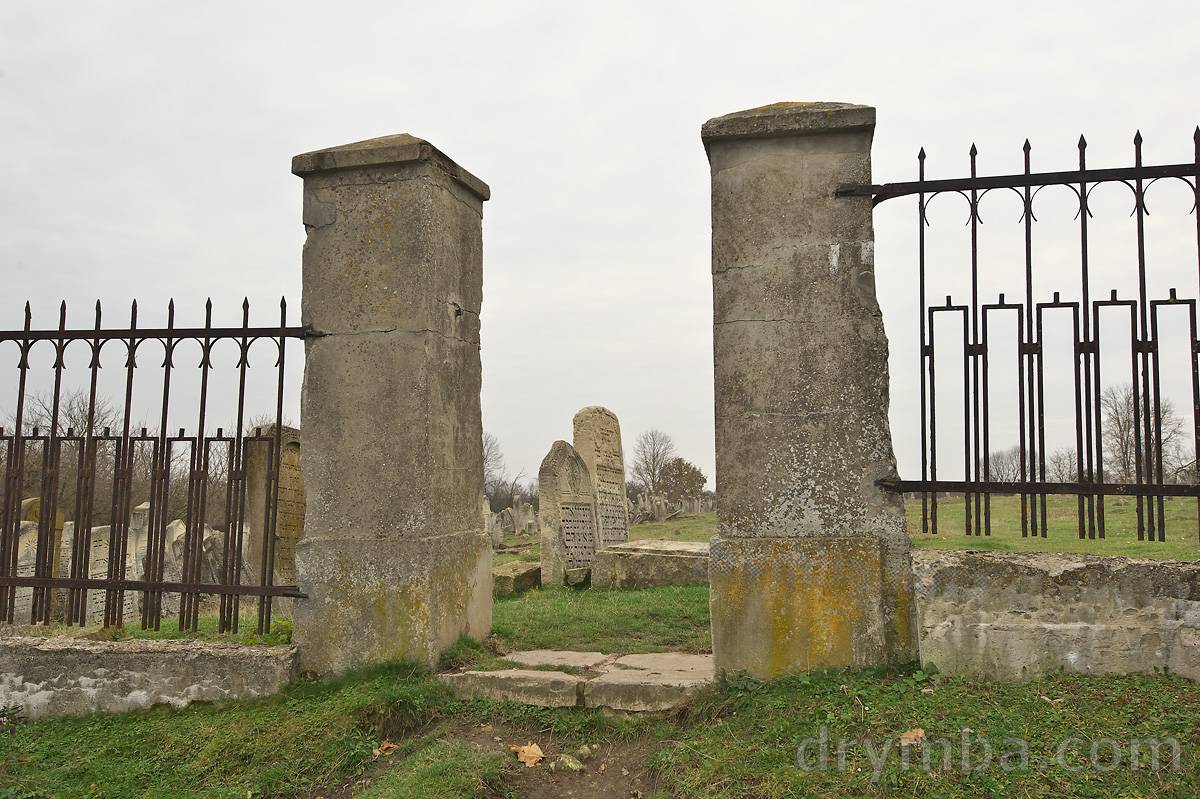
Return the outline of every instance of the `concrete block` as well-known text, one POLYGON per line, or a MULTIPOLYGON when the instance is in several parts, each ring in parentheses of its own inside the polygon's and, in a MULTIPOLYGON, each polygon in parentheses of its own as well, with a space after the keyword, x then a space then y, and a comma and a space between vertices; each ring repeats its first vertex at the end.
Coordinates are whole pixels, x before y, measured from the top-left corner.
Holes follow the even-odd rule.
POLYGON ((612 546, 597 552, 593 561, 591 584, 592 588, 639 588, 674 585, 708 584, 709 544, 704 542, 685 542, 665 540, 640 540, 612 546))
POLYGON ((437 677, 448 685, 455 696, 464 699, 519 702, 525 704, 546 707, 576 707, 581 705, 581 678, 564 672, 514 669, 499 671, 471 671, 453 674, 442 674, 437 677))
POLYGON ((536 562, 513 561, 508 563, 493 567, 493 596, 498 598, 518 595, 526 591, 540 586, 541 568, 540 563, 536 562))

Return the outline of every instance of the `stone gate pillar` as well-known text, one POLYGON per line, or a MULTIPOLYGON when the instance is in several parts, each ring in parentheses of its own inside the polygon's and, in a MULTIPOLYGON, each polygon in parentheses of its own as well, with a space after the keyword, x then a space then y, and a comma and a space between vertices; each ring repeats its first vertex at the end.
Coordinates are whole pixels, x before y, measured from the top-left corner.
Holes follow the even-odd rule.
POLYGON ((711 170, 718 529, 710 547, 711 603, 714 652, 718 669, 764 677, 825 666, 861 666, 916 659, 912 575, 901 498, 881 491, 874 482, 896 472, 888 419, 888 349, 874 287, 872 208, 870 198, 835 199, 838 184, 871 182, 870 153, 876 110, 865 106, 831 103, 781 103, 712 119, 701 128, 711 170))
POLYGON ((292 171, 304 179, 303 322, 312 329, 307 339, 302 412, 303 466, 306 495, 305 533, 296 550, 297 583, 309 597, 296 603, 294 634, 305 670, 327 674, 375 660, 402 659, 430 664, 462 634, 485 638, 491 623, 491 543, 483 528, 479 497, 483 490, 480 396, 479 316, 482 294, 482 204, 491 194, 487 186, 425 141, 401 134, 303 154, 293 158, 292 171))

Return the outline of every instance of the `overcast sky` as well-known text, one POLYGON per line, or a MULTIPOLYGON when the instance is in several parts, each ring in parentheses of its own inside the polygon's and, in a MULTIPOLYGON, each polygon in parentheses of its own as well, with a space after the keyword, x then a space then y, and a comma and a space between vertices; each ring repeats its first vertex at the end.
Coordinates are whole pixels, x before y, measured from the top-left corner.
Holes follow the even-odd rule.
MULTIPOLYGON (((554 438, 570 438, 571 416, 584 405, 603 404, 620 415, 627 453, 639 431, 656 426, 673 435, 680 453, 714 475, 708 169, 698 130, 709 117, 780 100, 847 100, 877 106, 876 181, 913 179, 917 147, 926 146, 932 177, 964 176, 971 142, 979 144, 981 174, 1020 171, 1023 138, 1033 140, 1035 169, 1073 169, 1079 133, 1087 134, 1091 166, 1129 165, 1133 130, 1143 130, 1148 163, 1189 161, 1200 108, 1194 67, 1200 8, 1195 2, 890 3, 886 2, 591 3, 26 2, 6 0, 0 7, 0 254, 5 277, 0 327, 19 327, 24 299, 32 300, 36 326, 53 326, 59 299, 69 301, 72 324, 87 325, 97 297, 123 324, 135 296, 148 324, 174 295, 183 322, 197 322, 210 295, 219 321, 236 323, 244 294, 262 325, 276 322, 281 294, 300 317, 301 181, 289 173, 290 157, 299 152, 402 131, 427 139, 492 186, 484 212, 483 415, 485 428, 499 436, 511 468, 533 476, 554 438)), ((893 422, 902 469, 911 477, 916 461, 915 210, 897 199, 878 210, 877 280, 893 354, 893 422)), ((1182 187, 1164 194, 1159 264, 1184 276, 1162 278, 1195 296, 1195 228, 1182 187)), ((1064 270, 1038 287, 1076 293, 1077 234, 1064 210, 1062 245, 1049 245, 1046 270, 1064 270)), ((933 246, 948 282, 962 278, 965 212, 946 199, 947 242, 933 246)), ((1129 271, 1128 199, 1111 203, 1115 273, 1129 271)), ((984 228, 1020 234, 1018 206, 1000 201, 984 228)), ((11 395, 11 352, 5 352, 0 385, 11 395)), ((288 408, 299 408, 296 372, 288 408)))

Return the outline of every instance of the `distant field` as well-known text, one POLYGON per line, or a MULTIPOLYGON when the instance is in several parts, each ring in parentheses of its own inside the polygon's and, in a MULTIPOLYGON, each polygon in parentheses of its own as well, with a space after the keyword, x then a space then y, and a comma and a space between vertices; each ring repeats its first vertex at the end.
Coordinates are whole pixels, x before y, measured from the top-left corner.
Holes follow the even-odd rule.
MULTIPOLYGON (((991 499, 991 536, 967 536, 964 532, 965 509, 962 498, 940 499, 938 505, 939 534, 921 535, 921 503, 919 499, 906 501, 909 530, 915 547, 939 549, 984 549, 988 550, 1069 552, 1155 559, 1200 560, 1200 544, 1197 540, 1197 516, 1195 500, 1178 498, 1166 500, 1166 542, 1138 541, 1136 535, 1136 502, 1131 498, 1110 497, 1105 501, 1106 536, 1104 540, 1078 539, 1075 496, 1051 496, 1047 498, 1047 538, 1022 538, 1020 499, 1014 496, 999 496, 991 499)), ((630 532, 630 539, 664 539, 686 541, 707 541, 716 531, 716 513, 680 517, 664 522, 635 525, 630 532)))

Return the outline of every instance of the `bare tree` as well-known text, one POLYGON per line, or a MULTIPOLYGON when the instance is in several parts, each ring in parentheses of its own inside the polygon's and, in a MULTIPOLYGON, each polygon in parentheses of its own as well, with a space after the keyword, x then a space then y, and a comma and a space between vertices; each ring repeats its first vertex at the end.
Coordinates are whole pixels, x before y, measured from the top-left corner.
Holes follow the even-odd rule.
POLYGON ((651 493, 659 493, 662 486, 662 472, 667 463, 675 457, 675 446, 670 436, 659 429, 652 428, 638 435, 634 448, 634 461, 632 467, 632 478, 647 491, 651 493))
POLYGON ((1052 482, 1059 482, 1064 483, 1075 482, 1079 479, 1077 454, 1075 449, 1067 447, 1058 449, 1049 454, 1046 459, 1046 471, 1048 479, 1052 482))
POLYGON ((1005 482, 1015 482, 1020 480, 1020 448, 1015 446, 1005 450, 991 452, 988 459, 989 477, 992 481, 1005 482))
POLYGON ((483 470, 485 487, 491 485, 504 474, 505 470, 504 458, 498 438, 492 433, 484 431, 482 439, 483 449, 483 470))
MULTIPOLYGON (((1155 465, 1153 454, 1157 451, 1157 434, 1153 416, 1150 421, 1150 441, 1143 441, 1146 421, 1141 415, 1141 398, 1136 395, 1130 383, 1119 386, 1110 386, 1103 391, 1101 399, 1105 480, 1112 482, 1136 483, 1138 460, 1138 442, 1142 444, 1142 454, 1151 453, 1151 462, 1142 464, 1144 470, 1155 465)), ((1164 469, 1164 479, 1191 458, 1184 451, 1184 422, 1176 413, 1172 402, 1164 397, 1160 404, 1161 427, 1161 447, 1164 469)))
POLYGON ((522 484, 526 474, 522 471, 511 477, 507 473, 499 476, 494 480, 487 493, 491 507, 496 512, 513 506, 515 498, 525 498, 528 487, 522 484))

